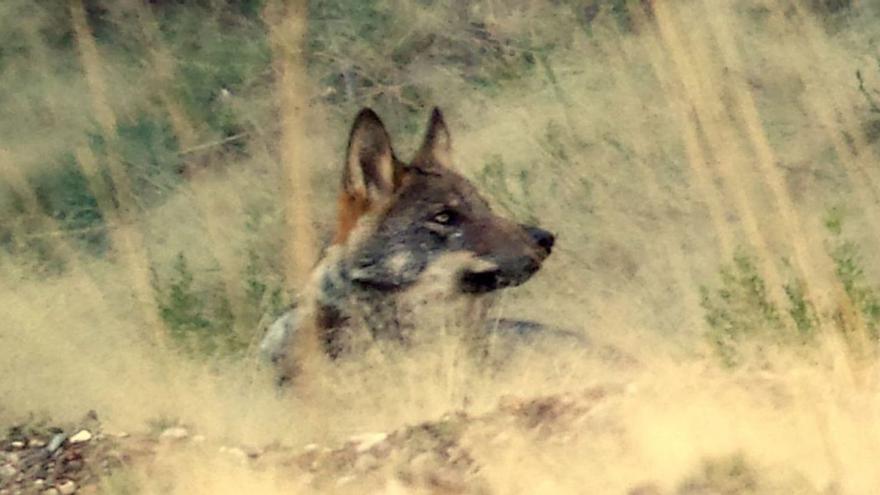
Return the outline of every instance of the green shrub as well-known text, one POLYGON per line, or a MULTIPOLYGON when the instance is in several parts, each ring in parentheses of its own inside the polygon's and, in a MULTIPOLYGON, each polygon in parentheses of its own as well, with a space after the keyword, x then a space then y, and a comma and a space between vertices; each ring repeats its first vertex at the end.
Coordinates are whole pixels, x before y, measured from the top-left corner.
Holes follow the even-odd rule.
MULTIPOLYGON (((64 230, 66 234, 94 255, 101 255, 105 253, 109 245, 104 222, 104 215, 86 177, 72 155, 65 155, 58 164, 30 178, 31 185, 43 214, 54 219, 64 230)), ((37 232, 29 232, 33 235, 37 232)))
POLYGON ((756 337, 780 336, 786 329, 778 307, 770 300, 765 283, 751 257, 740 251, 734 256, 733 265, 722 267, 720 271, 721 282, 720 287, 713 291, 705 287, 701 287, 701 303, 706 313, 706 319, 709 325, 709 338, 724 363, 732 366, 739 362, 739 346, 744 340, 756 337))
POLYGON ((826 214, 825 224, 832 236, 828 243, 828 253, 834 264, 836 277, 843 289, 844 300, 835 300, 831 316, 819 314, 809 299, 805 281, 797 280, 782 286, 788 306, 783 313, 768 295, 766 284, 756 268, 755 261, 741 251, 737 253, 731 266, 722 267, 720 286, 713 290, 701 286, 701 301, 709 327, 708 338, 726 365, 739 364, 742 344, 762 344, 803 345, 811 343, 822 323, 842 336, 851 346, 850 350, 860 355, 874 355, 878 349, 876 344, 880 334, 880 288, 871 283, 865 268, 865 261, 857 244, 843 238, 844 214, 842 208, 833 208, 826 214), (857 338, 853 332, 860 331, 863 325, 867 339, 857 338))
POLYGON ((228 301, 219 287, 201 287, 195 283, 194 275, 188 265, 186 257, 181 252, 175 260, 170 278, 166 286, 159 288, 160 314, 170 332, 172 340, 184 351, 195 356, 210 356, 236 354, 246 349, 248 341, 235 331, 233 320, 228 301))
POLYGON ((859 311, 871 339, 875 341, 880 337, 880 290, 869 282, 864 269, 864 262, 860 250, 856 244, 850 241, 838 241, 831 249, 831 256, 834 261, 836 274, 842 285, 847 296, 855 308, 859 311))

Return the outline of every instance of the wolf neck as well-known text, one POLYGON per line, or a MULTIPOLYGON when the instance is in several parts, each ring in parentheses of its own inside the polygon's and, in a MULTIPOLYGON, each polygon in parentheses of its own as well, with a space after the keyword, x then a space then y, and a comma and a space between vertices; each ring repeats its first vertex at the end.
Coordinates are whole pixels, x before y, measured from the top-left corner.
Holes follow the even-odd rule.
POLYGON ((341 246, 333 246, 328 252, 313 281, 315 322, 328 353, 334 357, 349 348, 356 347, 374 340, 408 343, 419 335, 465 329, 474 325, 481 326, 495 298, 490 295, 456 295, 432 290, 430 284, 420 285, 400 290, 387 290, 365 286, 353 281, 345 249, 341 246))
POLYGON ((394 292, 385 291, 362 286, 352 280, 350 268, 341 246, 331 248, 315 282, 317 286, 314 297, 316 322, 331 353, 340 346, 349 345, 351 340, 366 337, 371 339, 384 338, 396 340, 404 340, 404 334, 408 332, 398 309, 398 300, 394 292), (365 331, 370 335, 355 335, 365 331))

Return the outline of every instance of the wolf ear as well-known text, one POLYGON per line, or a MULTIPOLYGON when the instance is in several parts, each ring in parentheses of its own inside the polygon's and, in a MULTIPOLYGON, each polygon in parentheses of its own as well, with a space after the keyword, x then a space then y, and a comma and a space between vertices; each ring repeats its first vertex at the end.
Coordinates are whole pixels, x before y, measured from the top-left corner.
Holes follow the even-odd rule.
POLYGON ((386 198, 393 193, 395 186, 396 162, 387 131, 378 116, 370 108, 364 108, 358 114, 352 127, 349 139, 346 164, 343 176, 343 188, 349 196, 365 202, 374 203, 386 198))
POLYGON ((430 162, 436 163, 448 167, 452 167, 451 156, 451 138, 442 113, 439 108, 434 107, 429 120, 426 134, 422 145, 417 155, 417 161, 430 162))

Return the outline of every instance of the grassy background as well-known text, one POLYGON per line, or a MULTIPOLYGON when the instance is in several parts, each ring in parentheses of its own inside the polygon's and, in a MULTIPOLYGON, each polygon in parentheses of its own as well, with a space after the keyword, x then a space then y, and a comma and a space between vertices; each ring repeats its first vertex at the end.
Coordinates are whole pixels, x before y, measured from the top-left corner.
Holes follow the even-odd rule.
MULTIPOLYGON (((528 395, 579 389, 586 384, 623 384, 633 392, 602 412, 619 428, 536 455, 527 441, 513 457, 487 453, 487 468, 501 493, 542 474, 543 462, 562 466, 546 490, 583 488, 612 494, 647 478, 673 490, 695 477, 730 477, 706 460, 739 453, 762 480, 753 493, 869 493, 880 485, 869 460, 879 454, 876 351, 880 320, 880 266, 871 254, 878 238, 880 179, 880 5, 840 0, 643 2, 631 0, 474 2, 418 0, 312 1, 299 57, 272 8, 261 1, 5 1, 0 5, 0 298, 0 423, 9 424, 33 414, 68 420, 94 408, 116 428, 138 429, 161 417, 196 425, 212 435, 253 443, 335 441, 357 431, 390 429, 462 407, 490 409, 505 392, 528 395), (277 396, 253 360, 261 328, 294 297, 299 283, 286 252, 314 250, 329 236, 348 126, 357 109, 368 104, 381 113, 403 158, 414 151, 431 105, 443 107, 453 135, 457 167, 480 186, 500 210, 558 233, 558 250, 532 282, 505 293, 497 312, 581 329, 598 345, 612 345, 637 359, 629 366, 559 350, 522 356, 524 366, 488 377, 457 362, 454 339, 430 353, 342 369, 327 378, 331 395, 317 402, 277 396), (284 71, 298 75, 296 123, 286 93, 284 71), (296 205, 310 204, 309 230, 290 228, 296 205), (308 173, 303 181, 288 183, 293 166, 308 173)), ((199 466, 181 462, 180 478, 208 476, 199 466)), ((243 483, 259 481, 237 471, 243 483)))

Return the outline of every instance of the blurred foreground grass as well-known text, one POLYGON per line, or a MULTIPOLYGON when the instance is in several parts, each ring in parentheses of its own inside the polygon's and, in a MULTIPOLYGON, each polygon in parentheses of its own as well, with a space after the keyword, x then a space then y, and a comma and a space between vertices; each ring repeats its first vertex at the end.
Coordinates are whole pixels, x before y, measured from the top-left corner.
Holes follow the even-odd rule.
MULTIPOLYGON (((409 421, 460 406, 463 395, 488 408, 503 392, 542 393, 631 375, 598 362, 547 355, 533 357, 522 376, 475 385, 440 352, 431 380, 416 365, 400 396, 416 398, 391 407, 383 398, 394 374, 327 379, 340 391, 335 403, 290 407, 257 378, 251 358, 262 327, 296 295, 284 251, 296 243, 318 244, 329 236, 348 124, 359 107, 372 106, 382 115, 403 158, 412 152, 431 105, 447 112, 459 167, 500 208, 522 221, 536 221, 559 234, 558 250, 535 280, 503 296, 499 312, 583 329, 592 340, 621 348, 653 373, 636 378, 653 410, 624 405, 624 430, 647 433, 631 449, 600 451, 626 475, 643 459, 671 486, 706 453, 756 455, 778 433, 786 442, 803 434, 824 447, 791 461, 793 468, 826 493, 872 493, 879 481, 859 459, 878 454, 877 343, 880 324, 880 265, 872 255, 879 236, 880 5, 842 0, 639 1, 631 0, 475 2, 415 0, 309 1, 299 67, 304 79, 299 150, 309 178, 287 187, 280 64, 292 55, 272 40, 272 6, 260 1, 4 1, 0 7, 0 372, 0 420, 12 421, 33 412, 65 416, 102 405, 117 423, 132 425, 166 414, 212 424, 222 434, 298 441, 409 421), (749 394, 749 372, 779 384, 793 428, 762 428, 764 393, 749 394), (317 239, 296 239, 286 218, 295 202, 309 203, 317 239), (722 416, 697 431, 718 441, 701 444, 675 416, 700 418, 697 405, 722 416), (281 426, 302 423, 312 427, 279 433, 281 426), (694 378, 691 366, 716 370, 694 378), (173 343, 157 353, 157 339, 173 343), (131 383, 145 397, 131 399, 131 383), (664 445, 674 453, 664 465, 664 445)), ((745 480, 754 474, 735 456, 690 472, 692 487, 719 475, 745 480)), ((748 484, 721 493, 777 493, 748 484)), ((795 447, 775 451, 775 461, 795 453, 795 447)))

